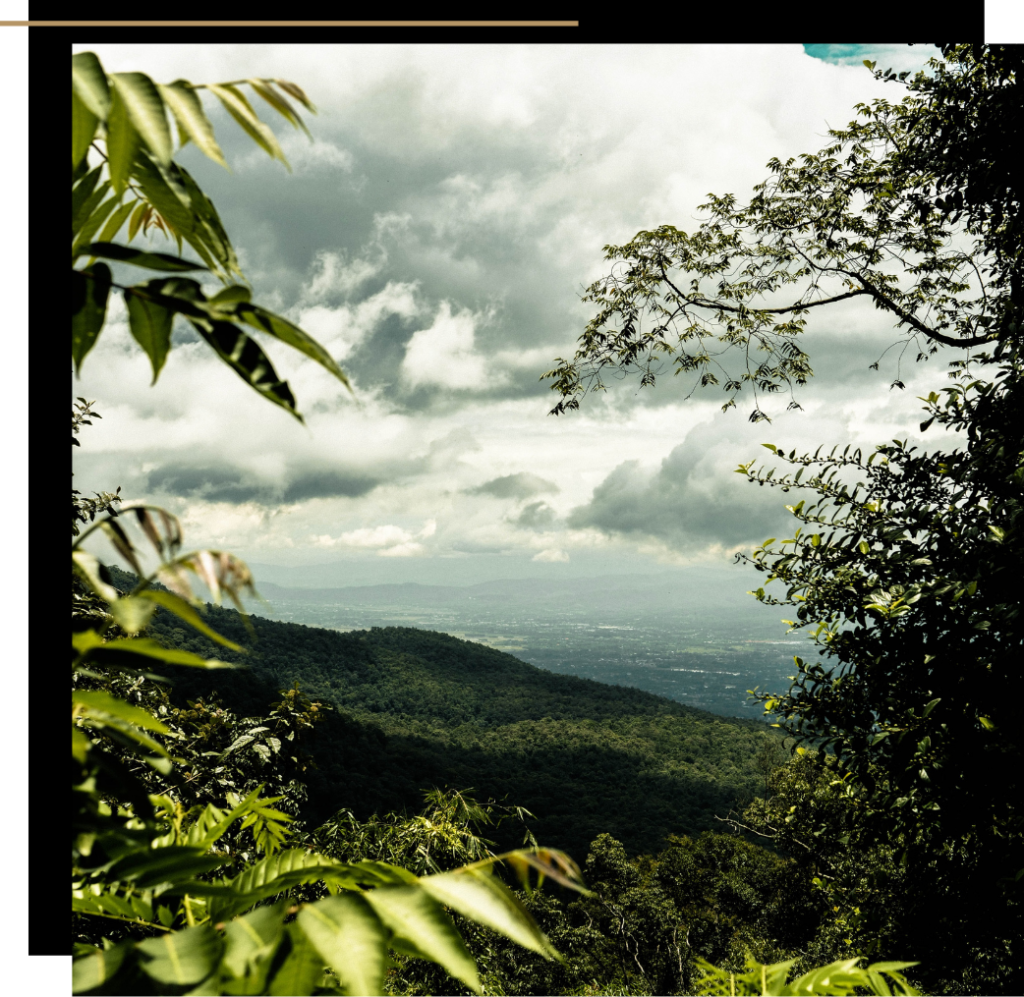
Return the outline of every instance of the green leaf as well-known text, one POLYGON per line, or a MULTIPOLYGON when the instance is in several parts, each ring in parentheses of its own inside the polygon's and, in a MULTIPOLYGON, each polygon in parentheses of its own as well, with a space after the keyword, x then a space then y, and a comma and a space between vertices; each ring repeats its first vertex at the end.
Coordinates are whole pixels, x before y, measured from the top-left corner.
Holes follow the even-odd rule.
POLYGON ((118 590, 113 586, 102 580, 100 563, 95 556, 81 549, 76 549, 72 551, 73 568, 86 580, 93 590, 108 602, 112 602, 118 598, 118 590))
POLYGON ((291 995, 313 993, 322 975, 324 962, 316 948, 296 922, 285 925, 286 937, 283 948, 286 953, 282 962, 269 983, 267 993, 279 997, 293 997, 291 995))
POLYGON ((93 256, 117 261, 153 270, 168 272, 179 272, 195 270, 207 270, 204 266, 172 255, 136 250, 129 247, 101 240, 83 247, 83 252, 89 253, 93 256))
POLYGON ((178 176, 190 197, 196 224, 195 230, 189 242, 209 264, 215 261, 219 264, 218 276, 223 280, 232 273, 240 279, 244 279, 233 247, 214 206, 183 167, 178 167, 178 176))
MULTIPOLYGON (((98 238, 99 244, 108 244, 110 239, 115 237, 136 206, 137 202, 131 201, 122 205, 110 216, 98 238)), ((91 266, 95 260, 95 256, 89 260, 87 266, 91 266)))
POLYGON ((241 305, 236 310, 238 315, 246 324, 270 334, 308 356, 330 372, 351 391, 351 387, 346 376, 325 349, 300 328, 287 320, 255 305, 241 305))
MULTIPOLYGON (((148 638, 125 638, 105 642, 98 646, 87 648, 90 658, 100 663, 130 663, 136 656, 155 659, 171 663, 207 668, 235 668, 233 664, 215 659, 204 659, 190 652, 165 648, 156 641, 148 638)), ((79 635, 75 635, 72 640, 73 646, 78 647, 76 641, 79 635)))
POLYGON ((327 964, 342 980, 348 993, 354 995, 374 995, 381 994, 385 968, 387 932, 363 895, 359 894, 348 894, 342 896, 326 898, 303 908, 297 916, 297 922, 327 964))
POLYGON ((199 321, 189 318, 194 327, 224 362, 228 364, 242 379, 264 397, 288 411, 301 422, 305 422, 296 407, 295 400, 287 383, 279 380, 270 361, 256 342, 231 323, 219 321, 199 321))
POLYGON ((118 625, 129 634, 133 636, 145 628, 157 607, 135 597, 123 597, 112 602, 108 607, 108 611, 118 625))
POLYGON ((393 932, 390 946, 406 955, 430 960, 442 966, 453 976, 462 981, 476 993, 482 992, 475 962, 451 920, 445 913, 438 901, 417 886, 384 887, 366 892, 365 898, 385 926, 393 932))
POLYGON ((271 157, 280 160, 290 172, 290 167, 271 129, 262 122, 244 96, 235 86, 228 84, 210 84, 206 87, 217 97, 228 111, 242 127, 271 157))
POLYGON ((137 948, 142 956, 141 967, 150 977, 160 983, 183 985, 201 981, 211 973, 217 965, 223 949, 223 941, 208 923, 139 942, 137 948))
POLYGON ((129 854, 115 862, 106 873, 111 881, 127 881, 142 889, 168 884, 175 884, 213 870, 232 860, 228 855, 205 855, 205 849, 185 846, 170 845, 129 854))
POLYGON ((246 988, 248 993, 262 993, 268 958, 275 952, 284 932, 284 922, 289 904, 286 899, 274 905, 258 908, 244 917, 230 921, 225 926, 225 949, 221 966, 236 978, 259 977, 253 983, 262 984, 257 988, 246 988))
POLYGON ((110 104, 110 95, 106 76, 96 55, 90 51, 72 55, 73 92, 91 113, 101 120, 106 120, 110 104))
POLYGON ((170 164, 172 150, 171 137, 163 101, 156 86, 148 76, 142 73, 112 73, 114 99, 110 117, 113 118, 113 107, 116 103, 116 97, 120 97, 128 116, 139 138, 155 161, 166 167, 170 164))
POLYGON ((92 213, 86 220, 73 240, 72 249, 73 262, 82 253, 83 247, 89 243, 95 233, 116 207, 119 200, 117 196, 111 196, 98 205, 92 213))
POLYGON ((80 224, 80 218, 88 217, 85 211, 86 201, 92 196, 100 177, 102 166, 98 166, 87 173, 73 186, 72 195, 72 233, 77 232, 80 224))
POLYGON ((73 270, 73 285, 72 354, 78 376, 84 358, 93 347, 104 324, 107 301, 112 281, 110 269, 106 264, 97 263, 88 271, 73 270))
POLYGON ((148 214, 152 212, 152 206, 148 204, 145 200, 140 199, 133 213, 129 224, 128 241, 131 242, 135 237, 143 222, 144 217, 148 214))
POLYGON ((121 88, 115 85, 112 92, 112 98, 109 117, 107 123, 107 137, 106 141, 109 175, 115 193, 120 197, 123 193, 132 170, 136 154, 140 146, 140 137, 129 115, 129 111, 121 94, 121 88))
MULTIPOLYGON (((337 869, 338 863, 315 853, 308 853, 301 849, 287 849, 250 865, 230 881, 223 883, 232 889, 236 895, 217 898, 211 902, 210 915, 213 920, 225 920, 248 909, 261 900, 300 885, 334 877, 335 872, 343 873, 343 869, 337 869)), ((354 879, 350 877, 353 886, 358 886, 354 879)))
POLYGON ((97 988, 115 975, 134 945, 131 940, 126 940, 109 949, 98 949, 86 957, 74 959, 72 963, 72 993, 76 994, 97 988))
POLYGON ((300 127, 312 141, 312 137, 303 121, 287 101, 273 90, 272 81, 255 78, 251 78, 246 81, 261 98, 268 103, 284 117, 295 127, 300 127))
POLYGON ((134 176, 144 195, 163 218, 184 236, 188 237, 193 234, 195 226, 192 201, 182 181, 179 168, 173 162, 165 166, 149 156, 145 150, 140 150, 135 161, 134 176))
POLYGON ((182 145, 191 140, 204 154, 230 171, 229 167, 215 139, 213 127, 204 113, 199 96, 187 81, 178 79, 169 85, 157 84, 157 88, 165 103, 172 111, 179 130, 182 145))
POLYGON ((529 913, 512 893, 492 875, 482 870, 459 870, 420 878, 421 887, 442 903, 468 918, 502 934, 526 948, 552 959, 561 958, 529 913))
MULTIPOLYGON (((73 243, 82 241, 79 236, 84 225, 93 218, 94 213, 103 201, 110 189, 110 183, 105 181, 90 193, 86 199, 80 202, 75 196, 77 189, 73 189, 73 220, 72 229, 73 243)), ((84 185, 89 178, 88 174, 81 183, 84 185)), ((93 231, 98 227, 98 223, 94 226, 93 231)))
POLYGON ((244 650, 241 646, 222 636, 207 625, 187 601, 172 593, 153 589, 146 589, 139 593, 137 597, 153 601, 173 613, 212 640, 238 653, 244 650))
POLYGON ((96 129, 100 119, 90 111, 73 90, 72 101, 72 164, 73 168, 77 167, 83 160, 95 135, 96 129))
POLYGON ((155 384, 171 347, 171 335, 174 317, 173 311, 157 301, 151 300, 137 293, 138 288, 147 288, 151 284, 160 284, 162 281, 152 281, 125 291, 125 298, 129 319, 130 332, 150 360, 153 376, 151 384, 155 384))

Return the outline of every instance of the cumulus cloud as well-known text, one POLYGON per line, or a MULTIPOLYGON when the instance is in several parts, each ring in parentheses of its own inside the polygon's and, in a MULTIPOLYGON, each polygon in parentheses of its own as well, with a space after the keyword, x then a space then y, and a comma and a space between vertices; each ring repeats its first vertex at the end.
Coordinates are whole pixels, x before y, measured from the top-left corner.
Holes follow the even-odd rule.
POLYGON ((321 548, 343 548, 373 550, 378 556, 391 557, 421 556, 426 553, 426 547, 418 541, 434 536, 437 527, 436 520, 429 520, 417 534, 393 524, 387 524, 374 527, 364 527, 345 532, 338 537, 331 537, 328 533, 311 538, 314 546, 321 548))
POLYGON ((492 479, 479 486, 467 490, 467 494, 484 494, 504 499, 510 498, 522 500, 544 493, 556 493, 560 490, 555 483, 528 472, 520 472, 492 479))
POLYGON ((468 310, 462 310, 453 316, 450 302, 446 300, 441 303, 433 323, 429 328, 416 331, 409 341, 401 368, 402 376, 413 387, 427 385, 466 390, 481 390, 489 385, 485 358, 474 350, 475 328, 482 317, 468 310))

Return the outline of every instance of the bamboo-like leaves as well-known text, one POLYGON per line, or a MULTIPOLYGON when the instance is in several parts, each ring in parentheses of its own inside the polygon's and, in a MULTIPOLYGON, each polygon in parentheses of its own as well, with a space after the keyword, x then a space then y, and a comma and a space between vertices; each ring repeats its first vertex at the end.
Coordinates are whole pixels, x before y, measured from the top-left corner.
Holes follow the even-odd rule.
MULTIPOLYGON (((173 162, 168 110, 173 114, 181 144, 191 141, 213 160, 227 166, 196 91, 208 88, 250 136, 271 156, 289 166, 272 131, 260 120, 236 82, 198 87, 182 79, 160 86, 143 73, 120 73, 107 77, 93 52, 73 57, 73 262, 85 251, 92 257, 84 270, 75 272, 73 295, 73 358, 77 371, 102 330, 111 280, 109 266, 95 263, 97 257, 168 272, 209 268, 224 282, 243 278, 233 246, 213 205, 186 170, 173 162), (179 251, 186 240, 203 262, 197 265, 167 254, 136 252, 109 242, 128 221, 128 241, 153 224, 178 242, 179 251), (86 153, 98 129, 105 142, 109 179, 101 181, 102 164, 89 171, 86 153), (126 189, 141 195, 121 205, 126 189)), ((293 394, 258 344, 225 319, 236 319, 271 335, 314 360, 351 390, 348 380, 329 352, 296 325, 254 304, 233 285, 211 300, 209 309, 197 282, 152 281, 125 289, 130 330, 149 358, 155 384, 169 354, 175 314, 185 314, 220 358, 261 395, 301 420, 293 394)), ((280 79, 253 78, 244 82, 293 126, 309 131, 285 94, 315 113, 316 109, 299 86, 280 79)))
POLYGON ((337 378, 351 391, 351 387, 346 376, 326 350, 301 329, 285 319, 255 305, 243 304, 236 309, 236 314, 247 324, 254 328, 267 332, 313 359, 337 378))
MULTIPOLYGON (((87 252, 94 256, 158 271, 179 272, 208 269, 202 265, 167 254, 136 250, 103 240, 83 246, 83 252, 87 252)), ((141 215, 137 205, 134 212, 141 215)))
POLYGON ((110 103, 110 94, 106 75, 96 55, 90 51, 72 55, 72 71, 73 93, 90 112, 99 119, 105 121, 108 114, 110 103))
POLYGON ((231 323, 218 321, 210 322, 191 321, 200 335, 229 366, 248 384, 266 399, 283 408, 304 424, 303 418, 297 409, 295 399, 287 382, 279 379, 269 359, 257 343, 231 323))
POLYGON ((203 111, 201 102, 195 91, 188 82, 180 79, 168 85, 157 84, 157 88, 166 105, 171 109, 178 127, 181 147, 190 140, 206 155, 230 171, 229 167, 215 138, 212 126, 203 111))
POLYGON ((132 170, 136 154, 141 145, 140 135, 129 118, 129 112, 122 94, 124 90, 115 84, 111 92, 111 104, 107 127, 106 145, 108 169, 111 183, 119 198, 123 193, 132 170))
POLYGON ((280 160, 290 172, 290 167, 273 132, 260 120, 244 95, 233 84, 208 84, 207 88, 220 100, 223 105, 241 126, 271 157, 280 160))
POLYGON ((72 163, 73 169, 81 163, 94 137, 99 120, 98 116, 92 113, 73 90, 72 99, 72 163))
MULTIPOLYGON (((162 97, 153 81, 144 73, 112 73, 114 99, 111 110, 111 118, 118 96, 125 107, 130 124, 136 132, 141 143, 159 164, 167 167, 171 161, 171 138, 162 97)), ((108 146, 111 139, 110 128, 108 123, 108 146)))

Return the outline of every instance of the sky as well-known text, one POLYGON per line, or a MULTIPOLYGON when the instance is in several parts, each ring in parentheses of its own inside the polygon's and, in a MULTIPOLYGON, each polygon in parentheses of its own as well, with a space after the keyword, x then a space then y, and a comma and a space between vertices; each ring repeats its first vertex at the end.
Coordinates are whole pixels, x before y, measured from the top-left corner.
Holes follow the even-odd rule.
MULTIPOLYGON (((258 302, 299 324, 331 351, 353 382, 351 395, 322 368, 277 341, 260 340, 279 373, 291 386, 307 426, 257 396, 180 322, 166 366, 153 387, 148 361, 128 333, 123 300, 113 297, 105 330, 71 389, 92 402, 103 419, 83 429, 74 456, 75 487, 86 493, 117 488, 129 500, 159 504, 181 517, 187 548, 229 549, 278 584, 347 585, 402 581, 463 584, 503 577, 571 577, 675 569, 719 571, 768 537, 788 537, 799 524, 784 508, 794 495, 752 485, 734 472, 739 463, 772 464, 765 442, 801 452, 850 443, 867 448, 897 438, 932 447, 944 442, 939 429, 921 437, 922 395, 945 386, 948 351, 916 364, 913 347, 900 359, 899 335, 885 315, 859 299, 813 313, 803 340, 816 375, 794 395, 803 411, 786 411, 787 396, 765 400, 772 423, 749 423, 750 395, 722 414, 723 392, 669 377, 644 390, 631 378, 585 400, 579 413, 548 415, 557 398, 540 376, 571 354, 594 308, 579 299, 588 285, 609 272, 602 248, 664 223, 694 231, 708 192, 746 197, 767 174, 766 161, 820 150, 833 129, 854 120, 856 103, 902 97, 901 84, 877 82, 861 62, 914 71, 939 52, 930 46, 436 45, 91 46, 108 72, 143 71, 160 83, 183 77, 196 84, 265 76, 296 82, 318 108, 303 115, 313 142, 259 100, 252 103, 280 140, 293 172, 258 149, 209 94, 203 99, 231 173, 188 146, 176 156, 215 204, 258 302)), ((176 251, 158 236, 152 248, 176 251)))

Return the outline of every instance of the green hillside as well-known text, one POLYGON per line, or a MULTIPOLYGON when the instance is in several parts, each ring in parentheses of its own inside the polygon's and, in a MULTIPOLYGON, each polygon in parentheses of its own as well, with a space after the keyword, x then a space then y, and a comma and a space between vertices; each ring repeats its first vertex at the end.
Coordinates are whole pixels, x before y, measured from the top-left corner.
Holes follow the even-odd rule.
MULTIPOLYGON (((205 615, 215 629, 251 650, 248 654, 228 653, 163 613, 155 615, 148 632, 167 644, 247 665, 246 671, 206 673, 187 668, 169 669, 176 703, 217 692, 225 704, 245 715, 260 715, 279 690, 297 681, 306 694, 335 707, 315 735, 314 749, 318 770, 310 777, 306 819, 314 826, 343 807, 364 818, 375 812, 418 811, 425 788, 452 786, 526 807, 537 816, 531 826, 539 841, 583 858, 590 842, 600 833, 610 833, 634 853, 657 851, 668 834, 691 834, 723 826, 715 818, 763 789, 764 779, 756 764, 758 751, 775 733, 756 721, 724 718, 639 690, 550 673, 494 649, 431 631, 392 627, 344 633, 251 617, 255 641, 237 612, 209 606, 205 615)), ((127 585, 132 577, 115 571, 118 584, 127 585)))

